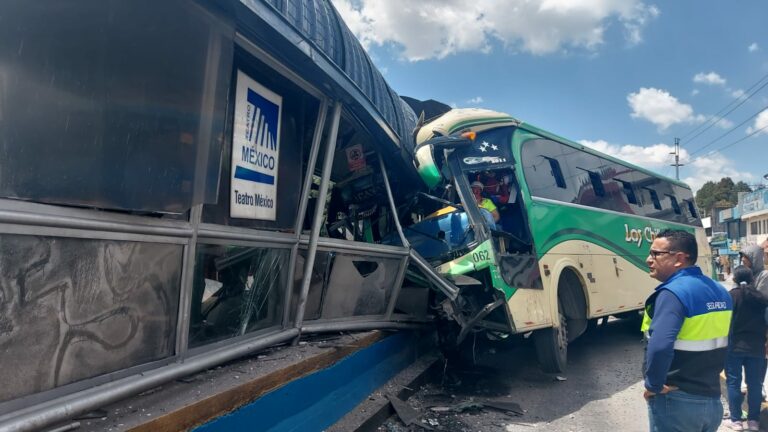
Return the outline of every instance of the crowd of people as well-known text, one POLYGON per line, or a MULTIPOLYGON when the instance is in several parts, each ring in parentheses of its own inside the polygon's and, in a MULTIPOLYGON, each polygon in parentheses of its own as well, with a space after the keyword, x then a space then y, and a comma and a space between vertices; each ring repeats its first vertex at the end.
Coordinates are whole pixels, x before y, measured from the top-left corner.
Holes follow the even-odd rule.
POLYGON ((761 246, 746 246, 740 253, 741 265, 733 269, 733 281, 736 285, 729 291, 703 274, 695 264, 698 251, 695 236, 684 231, 668 230, 659 233, 653 242, 646 260, 652 277, 661 282, 646 302, 646 312, 642 328, 648 338, 644 366, 645 398, 648 405, 651 432, 683 431, 716 432, 721 424, 724 411, 720 398, 720 372, 725 369, 729 413, 726 425, 735 431, 758 431, 760 408, 763 397, 763 383, 768 366, 766 340, 768 325, 768 272, 764 268, 765 252, 761 246), (743 418, 742 376, 747 388, 747 416, 743 418))

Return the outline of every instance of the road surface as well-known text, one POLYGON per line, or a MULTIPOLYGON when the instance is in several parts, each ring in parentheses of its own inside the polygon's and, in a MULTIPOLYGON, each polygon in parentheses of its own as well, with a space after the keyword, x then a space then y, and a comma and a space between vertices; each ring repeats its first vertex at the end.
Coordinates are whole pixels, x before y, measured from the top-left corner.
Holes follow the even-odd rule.
MULTIPOLYGON (((648 418, 646 404, 642 397, 643 390, 641 368, 643 352, 643 344, 637 323, 613 319, 573 342, 569 349, 568 372, 559 375, 547 374, 540 371, 536 362, 532 341, 528 341, 512 349, 503 349, 497 344, 494 353, 481 355, 474 368, 448 366, 440 381, 422 388, 406 402, 422 415, 417 421, 436 430, 457 431, 496 431, 519 432, 541 431, 556 432, 648 432, 648 418), (503 404, 517 403, 521 416, 481 406, 490 399, 503 404)), ((407 427, 393 417, 380 427, 380 431, 397 432, 423 429, 414 425, 407 427)))

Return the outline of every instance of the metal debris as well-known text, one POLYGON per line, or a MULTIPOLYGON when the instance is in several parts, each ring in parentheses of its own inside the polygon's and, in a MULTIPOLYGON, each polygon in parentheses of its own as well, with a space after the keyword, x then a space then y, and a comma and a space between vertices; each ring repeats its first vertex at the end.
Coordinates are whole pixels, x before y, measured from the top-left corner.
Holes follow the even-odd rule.
POLYGON ((421 415, 421 414, 409 405, 395 396, 387 393, 386 397, 390 402, 396 413, 402 422, 407 426, 408 426, 416 422, 421 415))
POLYGON ((487 407, 495 409, 506 412, 513 413, 516 415, 523 415, 524 411, 519 404, 510 400, 506 398, 482 398, 477 401, 487 407))
POLYGON ((438 406, 430 407, 430 410, 437 412, 454 412, 458 413, 466 411, 477 411, 482 409, 484 404, 471 399, 466 401, 461 402, 448 406, 438 406))

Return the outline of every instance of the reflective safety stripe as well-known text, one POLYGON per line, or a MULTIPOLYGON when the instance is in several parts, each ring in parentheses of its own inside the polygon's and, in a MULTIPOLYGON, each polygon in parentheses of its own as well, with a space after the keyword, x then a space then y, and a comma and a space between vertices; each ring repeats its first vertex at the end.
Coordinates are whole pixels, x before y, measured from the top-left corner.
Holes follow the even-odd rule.
POLYGON ((650 306, 646 306, 645 311, 641 325, 641 332, 645 332, 647 337, 648 330, 650 329, 651 320, 652 321, 650 317, 650 306))
POLYGON ((729 331, 732 312, 731 310, 720 310, 716 311, 711 311, 704 314, 688 317, 686 317, 678 335, 678 339, 689 340, 706 340, 713 339, 728 335, 729 331))
POLYGON ((674 342, 674 350, 687 351, 694 351, 698 352, 703 351, 707 351, 728 347, 728 336, 704 340, 683 340, 679 339, 674 342))

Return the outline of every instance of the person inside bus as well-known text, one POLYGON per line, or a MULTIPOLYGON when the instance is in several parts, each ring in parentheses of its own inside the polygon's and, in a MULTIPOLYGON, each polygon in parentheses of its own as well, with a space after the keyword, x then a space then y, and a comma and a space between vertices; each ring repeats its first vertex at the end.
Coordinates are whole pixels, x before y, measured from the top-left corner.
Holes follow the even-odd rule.
POLYGON ((484 184, 478 180, 471 183, 472 191, 477 204, 484 216, 487 220, 491 229, 496 229, 496 224, 499 220, 500 216, 497 208, 493 201, 483 196, 483 192, 485 188, 484 184))
POLYGON ((494 171, 487 171, 484 176, 485 177, 484 184, 484 194, 490 198, 496 206, 507 204, 509 197, 508 176, 503 176, 501 179, 497 178, 498 173, 494 171))

